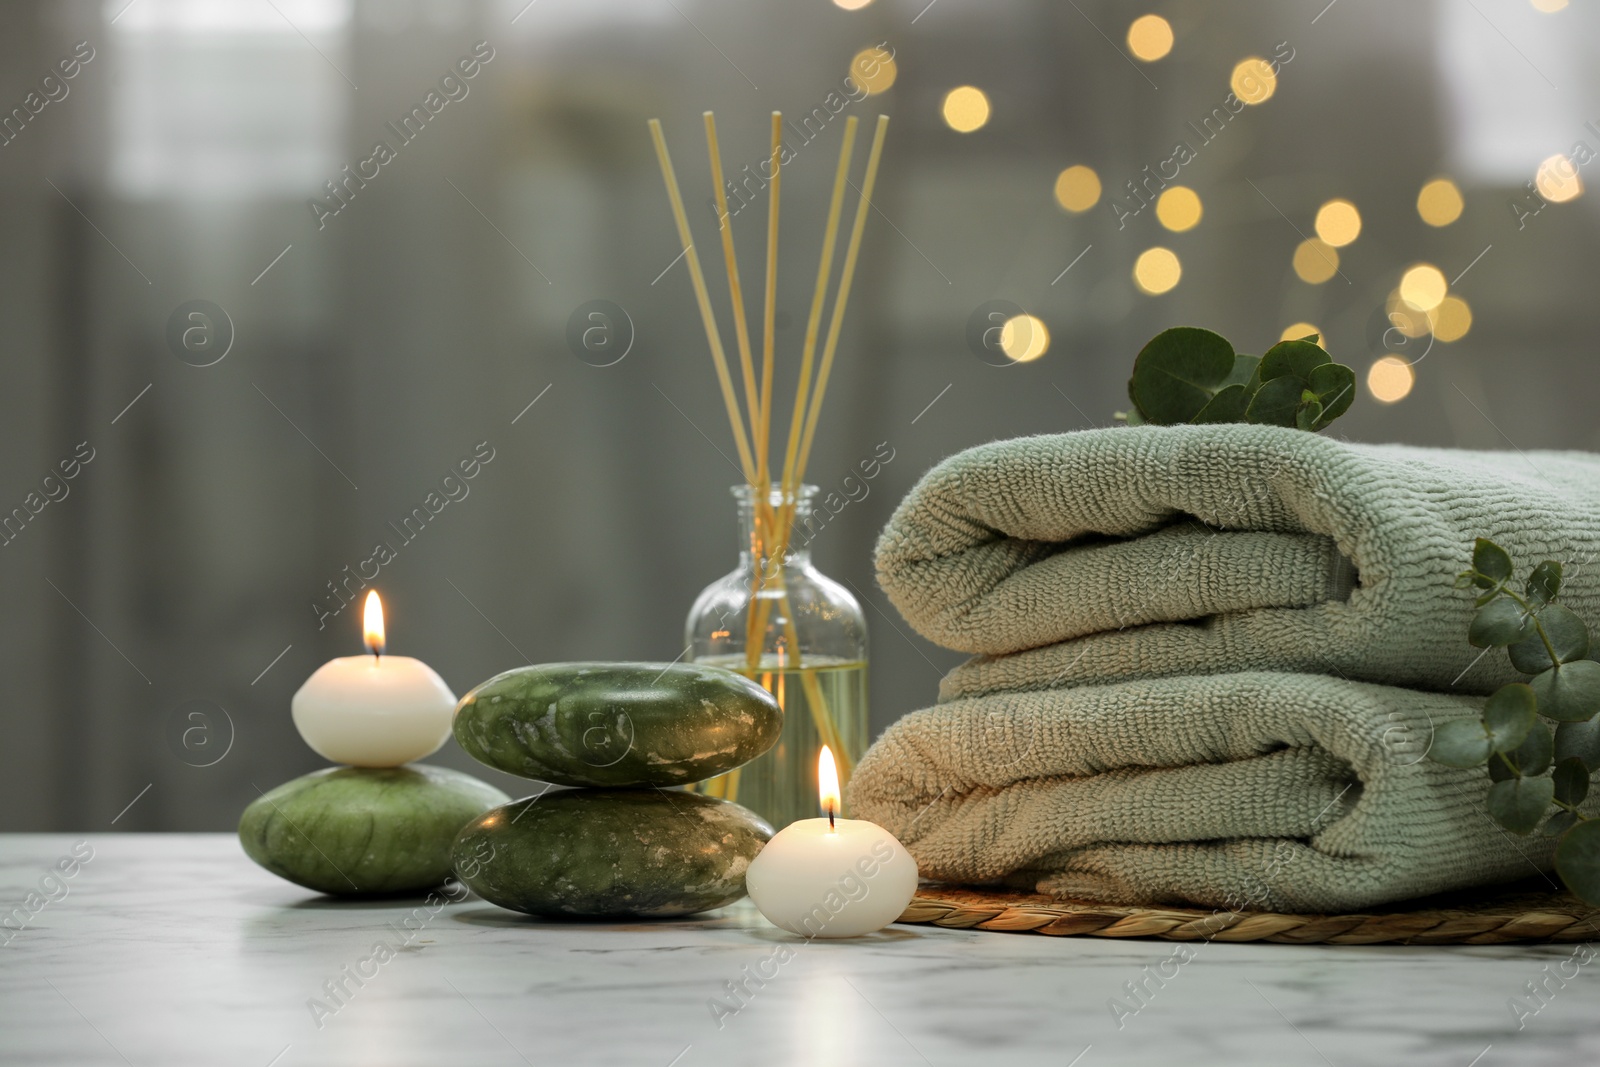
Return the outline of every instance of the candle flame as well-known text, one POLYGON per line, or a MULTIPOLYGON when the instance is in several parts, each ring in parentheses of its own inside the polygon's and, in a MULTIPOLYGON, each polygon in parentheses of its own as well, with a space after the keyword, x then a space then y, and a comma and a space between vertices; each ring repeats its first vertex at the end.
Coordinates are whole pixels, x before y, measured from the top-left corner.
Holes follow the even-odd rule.
POLYGON ((840 808, 840 789, 835 759, 829 747, 824 744, 818 756, 818 766, 819 802, 829 819, 831 825, 840 808))
POLYGON ((367 649, 375 656, 381 656, 385 648, 385 625, 382 604, 377 592, 373 590, 368 593, 364 608, 364 639, 367 649))

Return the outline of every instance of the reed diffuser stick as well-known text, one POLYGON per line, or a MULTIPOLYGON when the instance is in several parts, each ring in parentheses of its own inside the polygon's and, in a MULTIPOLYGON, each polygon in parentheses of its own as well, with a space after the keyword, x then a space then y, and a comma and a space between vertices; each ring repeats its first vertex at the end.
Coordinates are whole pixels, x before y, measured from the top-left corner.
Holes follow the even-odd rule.
POLYGON ((770 483, 769 455, 772 392, 775 352, 775 324, 781 178, 782 132, 782 114, 775 110, 772 114, 771 129, 770 181, 763 316, 761 390, 757 428, 758 473, 766 483, 770 483))
POLYGON ((716 324, 675 173, 659 120, 652 118, 648 123, 679 235, 713 359, 721 391, 747 482, 754 485, 758 479, 748 439, 739 409, 720 336, 716 324))
MULTIPOLYGON (((813 300, 808 318, 793 414, 791 418, 778 511, 767 528, 770 559, 775 560, 779 573, 786 554, 794 512, 794 499, 800 486, 794 475, 805 411, 814 371, 815 349, 833 261, 843 200, 858 123, 856 116, 849 116, 846 122, 824 236, 813 300)), ((748 615, 748 635, 754 639, 765 633, 770 605, 770 599, 758 597, 748 615)))
POLYGON ((798 488, 795 469, 805 408, 811 386, 816 342, 831 269, 842 203, 858 122, 854 115, 847 118, 826 227, 813 301, 808 318, 794 412, 791 421, 782 480, 783 498, 787 503, 798 488))
POLYGON ((728 279, 736 342, 741 368, 750 425, 756 436, 756 471, 758 478, 766 463, 761 457, 762 446, 757 428, 759 421, 759 405, 750 338, 727 201, 714 115, 709 109, 703 114, 722 245, 728 279))
POLYGON ((863 234, 867 214, 872 205, 871 200, 889 120, 887 115, 879 115, 845 258, 822 359, 801 445, 796 477, 803 478, 836 352, 844 314, 852 283, 863 234))

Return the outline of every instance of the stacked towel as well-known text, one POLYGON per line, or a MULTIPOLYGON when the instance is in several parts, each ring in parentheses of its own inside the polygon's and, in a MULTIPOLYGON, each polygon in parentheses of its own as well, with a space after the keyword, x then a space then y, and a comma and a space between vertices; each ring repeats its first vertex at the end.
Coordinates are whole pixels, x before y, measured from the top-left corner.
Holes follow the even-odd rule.
POLYGON ((910 624, 933 641, 978 655, 943 679, 938 706, 906 717, 886 733, 859 766, 849 788, 853 811, 900 835, 930 878, 1003 883, 1104 901, 1309 910, 1349 909, 1548 869, 1549 841, 1503 835, 1482 811, 1486 772, 1450 770, 1423 758, 1433 726, 1480 710, 1479 695, 1517 677, 1499 651, 1481 657, 1465 642, 1473 595, 1452 585, 1478 535, 1495 539, 1524 567, 1549 557, 1568 564, 1562 600, 1591 623, 1600 616, 1600 567, 1584 566, 1600 552, 1600 460, 1583 453, 1481 453, 1349 444, 1296 430, 1244 425, 1119 428, 993 443, 956 455, 931 471, 895 512, 878 546, 879 582, 910 624))

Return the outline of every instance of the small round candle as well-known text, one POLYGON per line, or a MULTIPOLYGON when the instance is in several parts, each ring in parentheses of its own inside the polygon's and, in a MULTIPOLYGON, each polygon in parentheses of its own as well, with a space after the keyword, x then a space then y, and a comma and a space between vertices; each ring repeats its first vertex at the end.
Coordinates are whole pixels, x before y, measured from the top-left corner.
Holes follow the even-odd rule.
POLYGON ((369 655, 336 658, 316 670, 291 699, 292 718, 302 737, 315 752, 332 762, 364 767, 393 767, 422 758, 436 751, 450 734, 456 698, 440 676, 419 659, 384 655, 385 637, 382 605, 375 591, 368 594, 364 614, 365 639, 369 655))
POLYGON ((746 889, 759 910, 771 923, 800 936, 830 938, 857 936, 875 931, 897 920, 914 894, 918 879, 917 863, 890 832, 867 821, 835 818, 840 805, 837 772, 831 751, 824 745, 818 760, 819 793, 827 817, 794 822, 775 835, 761 850, 746 873, 746 889))

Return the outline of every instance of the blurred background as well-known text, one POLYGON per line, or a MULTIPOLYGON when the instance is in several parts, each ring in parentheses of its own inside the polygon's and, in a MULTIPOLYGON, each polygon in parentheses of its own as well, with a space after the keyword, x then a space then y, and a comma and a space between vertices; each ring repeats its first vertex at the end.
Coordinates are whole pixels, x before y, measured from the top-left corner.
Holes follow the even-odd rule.
MULTIPOLYGON (((1168 325, 1206 325, 1249 352, 1315 330, 1364 390, 1333 432, 1354 439, 1475 448, 1595 448, 1594 329, 1600 127, 1600 9, 1556 0, 1305 0, 1235 3, 1020 0, 584 0, 10 0, 0 47, 0 633, 0 830, 228 830, 258 791, 322 765, 292 728, 288 699, 318 663, 360 651, 359 616, 332 592, 383 544, 390 651, 425 658, 458 692, 521 662, 598 658, 673 659, 695 594, 736 562, 731 439, 645 122, 664 121, 723 326, 729 317, 699 115, 715 108, 728 172, 765 158, 769 111, 790 115, 795 160, 784 172, 778 380, 792 384, 844 118, 894 118, 809 480, 830 491, 885 445, 893 457, 812 541, 817 564, 861 594, 872 631, 872 731, 933 700, 939 675, 958 659, 910 634, 872 583, 874 536, 909 485, 946 454, 997 437, 1111 425, 1135 352, 1168 325), (403 536, 397 527, 473 455, 488 462, 403 536)), ((766 204, 757 190, 733 220, 749 291, 758 294, 766 204)), ((450 742, 434 761, 485 773, 450 742)))

